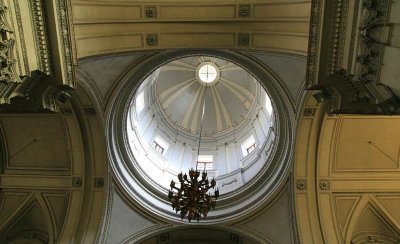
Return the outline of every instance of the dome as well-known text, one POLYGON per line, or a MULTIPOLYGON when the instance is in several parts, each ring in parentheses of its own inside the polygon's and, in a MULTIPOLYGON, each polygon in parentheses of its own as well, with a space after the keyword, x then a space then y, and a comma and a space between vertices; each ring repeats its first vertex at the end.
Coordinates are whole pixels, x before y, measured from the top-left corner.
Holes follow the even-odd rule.
POLYGON ((202 130, 205 135, 214 135, 232 129, 236 128, 244 123, 256 100, 256 94, 261 89, 259 83, 255 81, 254 77, 240 67, 232 63, 222 59, 200 56, 202 57, 189 57, 173 61, 159 68, 159 70, 156 82, 155 93, 157 106, 161 109, 168 123, 185 131, 191 133, 198 134, 202 125, 202 130), (205 108, 203 122, 201 124, 202 107, 205 99, 205 108))
POLYGON ((291 143, 293 139, 291 124, 293 114, 288 109, 290 101, 278 82, 267 70, 246 56, 223 51, 211 50, 177 50, 151 56, 139 66, 126 73, 115 93, 107 122, 111 163, 112 168, 118 182, 125 191, 127 196, 160 218, 164 218, 174 222, 182 221, 171 207, 167 196, 171 180, 176 180, 178 174, 187 172, 192 168, 207 171, 209 178, 215 178, 220 192, 216 209, 209 212, 207 218, 201 222, 215 223, 239 217, 257 207, 278 192, 286 176, 291 156, 291 143))
POLYGON ((131 102, 131 107, 127 130, 132 152, 147 176, 162 187, 168 189, 171 180, 175 180, 180 171, 184 173, 193 168, 207 171, 210 177, 216 178, 219 189, 222 194, 230 192, 243 186, 254 177, 265 162, 268 156, 267 152, 272 145, 275 135, 273 128, 273 112, 269 97, 258 81, 248 72, 239 66, 225 59, 203 56, 193 56, 175 60, 160 67, 144 80, 131 102))

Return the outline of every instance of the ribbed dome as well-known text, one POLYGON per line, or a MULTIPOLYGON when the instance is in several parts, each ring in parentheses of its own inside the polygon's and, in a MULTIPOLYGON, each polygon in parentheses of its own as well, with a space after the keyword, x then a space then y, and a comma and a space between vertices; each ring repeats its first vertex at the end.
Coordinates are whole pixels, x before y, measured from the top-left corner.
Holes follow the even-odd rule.
POLYGON ((272 147, 274 139, 272 107, 268 104, 269 99, 266 92, 255 78, 247 71, 228 60, 205 56, 190 56, 169 62, 160 67, 145 79, 137 91, 128 120, 132 122, 128 129, 128 135, 132 151, 141 168, 160 185, 167 188, 171 179, 175 178, 178 173, 198 166, 198 160, 201 167, 207 168, 210 177, 217 177, 221 194, 232 191, 242 186, 251 178, 258 173, 257 169, 263 166, 269 154, 265 152, 272 147), (202 137, 198 136, 201 129, 202 137), (204 106, 204 115, 202 120, 203 108, 204 106))
POLYGON ((207 135, 211 135, 225 131, 243 124, 254 103, 257 89, 259 90, 260 86, 250 74, 235 64, 218 58, 197 56, 199 57, 190 57, 176 60, 160 68, 155 87, 156 101, 157 105, 163 112, 167 122, 188 132, 198 134, 200 128, 203 103, 205 99, 205 110, 203 122, 203 133, 207 135), (209 78, 209 83, 202 81, 209 78))
POLYGON ((166 199, 171 180, 176 180, 178 174, 195 168, 207 171, 208 179, 215 178, 220 195, 217 209, 209 213, 207 222, 212 222, 231 219, 241 215, 243 209, 255 208, 264 200, 275 194, 286 171, 291 155, 287 153, 292 137, 290 128, 292 115, 289 110, 289 101, 275 78, 250 58, 240 54, 211 50, 179 50, 149 57, 141 66, 130 71, 121 87, 114 103, 109 127, 112 140, 114 166, 122 184, 128 189, 130 196, 139 201, 149 209, 171 220, 181 222, 166 199), (203 131, 208 135, 199 137, 203 104, 205 104, 203 131), (272 100, 268 95, 270 91, 272 100))

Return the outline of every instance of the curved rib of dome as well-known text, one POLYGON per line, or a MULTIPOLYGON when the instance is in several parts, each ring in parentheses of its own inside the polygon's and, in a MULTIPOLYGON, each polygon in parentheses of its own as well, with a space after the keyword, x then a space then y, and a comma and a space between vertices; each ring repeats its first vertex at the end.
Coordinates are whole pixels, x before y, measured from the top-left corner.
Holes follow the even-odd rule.
POLYGON ((214 135, 230 129, 235 128, 243 124, 248 117, 249 112, 252 112, 257 105, 255 102, 260 102, 254 98, 261 88, 251 75, 238 66, 231 63, 225 60, 209 57, 189 57, 174 61, 160 68, 159 74, 156 79, 153 87, 156 98, 155 103, 165 117, 167 122, 174 127, 178 127, 187 132, 191 133, 198 134, 200 127, 201 110, 204 99, 206 98, 206 106, 202 130, 205 135, 214 135), (199 77, 201 67, 209 64, 213 65, 217 71, 216 77, 215 81, 209 83, 203 82, 199 77))

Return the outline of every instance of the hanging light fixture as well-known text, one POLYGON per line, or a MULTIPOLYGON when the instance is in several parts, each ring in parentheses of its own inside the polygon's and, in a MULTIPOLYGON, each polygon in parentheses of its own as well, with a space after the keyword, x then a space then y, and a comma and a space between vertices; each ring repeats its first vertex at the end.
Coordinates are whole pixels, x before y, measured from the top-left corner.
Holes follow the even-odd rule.
POLYGON ((180 212, 180 216, 182 220, 187 216, 189 222, 195 218, 198 222, 202 216, 205 218, 210 210, 215 208, 217 199, 219 196, 219 191, 217 187, 212 195, 208 192, 211 188, 215 189, 216 183, 214 178, 210 181, 208 180, 207 173, 204 166, 204 169, 199 180, 200 173, 197 169, 198 163, 198 158, 200 151, 200 145, 202 133, 203 119, 205 110, 206 90, 205 92, 200 127, 200 132, 197 155, 196 169, 190 169, 187 176, 186 172, 183 176, 182 172, 178 175, 179 187, 177 187, 175 182, 172 180, 170 184, 171 188, 168 193, 168 198, 172 205, 172 207, 177 213, 180 212))

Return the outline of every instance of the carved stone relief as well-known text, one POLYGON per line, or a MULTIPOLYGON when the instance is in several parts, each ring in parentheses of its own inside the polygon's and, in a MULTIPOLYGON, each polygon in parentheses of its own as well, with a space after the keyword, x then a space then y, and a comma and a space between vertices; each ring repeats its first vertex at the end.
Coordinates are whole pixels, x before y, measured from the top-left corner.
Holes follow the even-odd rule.
POLYGON ((324 11, 318 3, 313 3, 312 10, 312 21, 310 37, 310 48, 309 65, 307 74, 308 88, 321 90, 327 95, 330 105, 329 113, 386 114, 400 114, 400 101, 387 86, 383 85, 379 82, 379 76, 384 45, 377 40, 373 35, 374 30, 387 24, 388 12, 390 1, 366 0, 356 0, 354 8, 350 8, 350 1, 344 0, 326 1, 326 8, 330 8, 329 12, 321 20, 319 13, 324 11), (358 19, 349 15, 350 13, 361 18, 358 19), (319 59, 325 62, 315 62, 319 59))
POLYGON ((251 9, 250 11, 250 5, 240 5, 239 8, 239 12, 238 10, 239 17, 249 17, 251 12, 250 13, 251 9))
POLYGON ((157 18, 157 10, 156 6, 148 6, 146 7, 145 8, 145 16, 148 18, 157 18))
POLYGON ((29 1, 30 7, 32 14, 32 20, 34 32, 35 40, 35 44, 37 59, 39 63, 39 70, 48 75, 52 73, 49 51, 47 25, 44 11, 44 7, 42 5, 42 1, 38 0, 33 0, 29 1))
POLYGON ((10 98, 16 95, 14 92, 18 85, 9 83, 21 83, 22 81, 16 73, 14 66, 15 65, 15 61, 13 53, 13 49, 15 44, 15 40, 13 36, 13 32, 8 22, 6 17, 6 13, 8 9, 4 4, 0 4, 0 60, 0 103, 10 103, 10 98))
POLYGON ((305 179, 297 179, 296 182, 296 186, 297 190, 306 190, 307 188, 307 183, 305 179))
POLYGON ((238 45, 241 46, 250 46, 250 34, 248 33, 239 33, 238 36, 238 45))
POLYGON ((320 189, 324 191, 326 191, 330 189, 329 182, 329 180, 327 179, 320 179, 319 184, 320 189))
POLYGON ((156 46, 158 42, 158 38, 157 34, 147 34, 146 37, 146 44, 149 46, 156 46))

